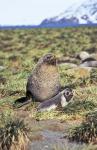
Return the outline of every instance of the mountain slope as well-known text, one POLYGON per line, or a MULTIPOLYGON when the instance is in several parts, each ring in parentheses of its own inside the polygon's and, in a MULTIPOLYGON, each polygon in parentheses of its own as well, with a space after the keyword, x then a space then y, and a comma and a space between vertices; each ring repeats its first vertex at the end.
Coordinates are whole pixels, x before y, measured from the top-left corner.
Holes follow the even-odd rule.
POLYGON ((73 24, 71 25, 86 24, 97 24, 97 0, 87 0, 81 4, 78 3, 73 5, 69 8, 59 15, 55 17, 43 20, 43 23, 42 21, 41 26, 55 26, 53 25, 57 26, 59 25, 63 26, 73 24))

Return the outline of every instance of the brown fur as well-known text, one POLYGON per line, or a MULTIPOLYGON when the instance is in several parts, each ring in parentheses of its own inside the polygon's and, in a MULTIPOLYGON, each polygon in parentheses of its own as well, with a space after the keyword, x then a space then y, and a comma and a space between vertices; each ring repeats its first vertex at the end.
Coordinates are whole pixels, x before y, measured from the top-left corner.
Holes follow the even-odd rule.
POLYGON ((58 94, 58 93, 60 89, 60 83, 58 69, 56 62, 56 58, 51 54, 46 54, 48 55, 43 56, 38 62, 35 68, 32 72, 32 73, 28 79, 27 86, 27 97, 29 94, 29 92, 31 96, 34 97, 35 101, 44 101, 48 99, 49 99, 57 94, 58 94), (46 62, 46 56, 50 56, 53 58, 49 58, 52 60, 48 61, 48 59, 46 62))
POLYGON ((13 106, 18 108, 31 102, 31 100, 42 102, 51 98, 58 94, 61 88, 60 83, 60 77, 58 71, 58 69, 55 56, 51 54, 48 54, 46 55, 41 58, 40 58, 38 62, 28 79, 26 89, 26 97, 23 97, 16 100, 13 106), (21 105, 16 105, 19 103, 21 105))

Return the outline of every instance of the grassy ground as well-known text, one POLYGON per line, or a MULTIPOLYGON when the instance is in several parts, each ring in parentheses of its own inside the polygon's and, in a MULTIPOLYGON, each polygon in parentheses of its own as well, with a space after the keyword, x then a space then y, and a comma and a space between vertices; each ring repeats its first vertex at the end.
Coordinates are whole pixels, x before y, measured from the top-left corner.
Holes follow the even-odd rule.
MULTIPOLYGON (((20 29, 14 30, 0 30, 0 66, 3 66, 3 68, 0 72, 0 105, 1 115, 4 114, 5 120, 7 120, 9 115, 20 114, 18 111, 13 109, 12 105, 15 100, 20 97, 25 96, 25 90, 27 79, 32 70, 40 57, 44 54, 49 52, 53 53, 58 57, 70 56, 73 57, 77 53, 84 50, 91 52, 97 52, 97 27, 79 27, 81 28, 47 29, 30 29, 22 30, 24 29, 18 30, 20 29)), ((61 82, 62 86, 71 84, 75 91, 74 102, 68 106, 62 111, 53 111, 49 113, 45 112, 46 113, 37 113, 35 109, 35 104, 32 103, 31 105, 26 107, 23 112, 28 113, 28 116, 38 120, 47 119, 53 119, 68 120, 66 119, 73 120, 84 120, 85 114, 95 110, 97 106, 97 70, 93 69, 91 72, 86 70, 77 68, 73 69, 68 69, 63 65, 59 65, 59 70, 61 77, 61 82)), ((2 126, 2 119, 0 122, 0 126, 2 126)))

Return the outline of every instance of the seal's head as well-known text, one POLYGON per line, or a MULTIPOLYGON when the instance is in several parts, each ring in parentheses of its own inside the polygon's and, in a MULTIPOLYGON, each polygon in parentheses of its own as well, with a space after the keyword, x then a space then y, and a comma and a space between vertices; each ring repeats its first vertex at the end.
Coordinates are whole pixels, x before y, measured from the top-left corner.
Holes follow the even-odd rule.
POLYGON ((73 95, 73 90, 69 87, 65 87, 64 92, 63 90, 63 94, 67 102, 68 102, 72 99, 73 95))
POLYGON ((50 53, 47 54, 43 56, 41 61, 44 63, 51 65, 56 65, 56 61, 57 63, 56 59, 55 55, 54 55, 50 53))

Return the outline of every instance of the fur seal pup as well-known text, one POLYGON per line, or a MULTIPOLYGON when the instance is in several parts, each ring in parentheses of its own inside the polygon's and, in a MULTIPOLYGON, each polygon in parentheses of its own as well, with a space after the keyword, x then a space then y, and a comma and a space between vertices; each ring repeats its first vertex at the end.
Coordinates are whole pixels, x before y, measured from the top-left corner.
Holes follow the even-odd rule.
POLYGON ((50 53, 49 53, 45 55, 41 58, 39 60, 37 64, 33 70, 31 74, 28 78, 26 89, 26 95, 25 100, 24 97, 22 100, 21 98, 16 101, 16 103, 18 102, 23 103, 23 100, 24 98, 24 105, 28 103, 29 103, 30 99, 34 99, 36 101, 42 102, 53 97, 58 94, 59 90, 61 89, 60 80, 60 76, 58 71, 57 62, 55 55, 54 55, 50 53))
POLYGON ((65 107, 71 100, 73 96, 73 90, 71 88, 67 87, 65 87, 63 91, 59 92, 59 94, 58 94, 54 97, 46 101, 41 103, 38 107, 37 110, 40 112, 53 110, 51 109, 57 109, 55 108, 62 106, 60 107, 65 107))

